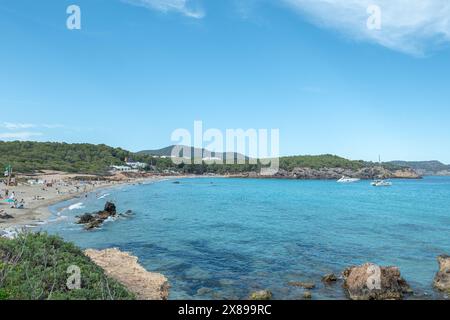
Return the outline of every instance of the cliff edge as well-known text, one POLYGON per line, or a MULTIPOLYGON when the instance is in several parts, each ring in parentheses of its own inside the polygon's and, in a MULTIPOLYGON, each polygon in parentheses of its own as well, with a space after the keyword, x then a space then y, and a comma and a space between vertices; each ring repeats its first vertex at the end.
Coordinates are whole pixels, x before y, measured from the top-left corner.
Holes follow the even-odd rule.
POLYGON ((85 251, 85 255, 89 257, 93 262, 103 269, 107 275, 124 285, 128 290, 135 294, 138 299, 143 300, 167 300, 168 298, 170 285, 167 278, 161 274, 149 272, 142 267, 138 262, 138 258, 128 253, 122 252, 115 248, 99 251, 90 249, 85 251))

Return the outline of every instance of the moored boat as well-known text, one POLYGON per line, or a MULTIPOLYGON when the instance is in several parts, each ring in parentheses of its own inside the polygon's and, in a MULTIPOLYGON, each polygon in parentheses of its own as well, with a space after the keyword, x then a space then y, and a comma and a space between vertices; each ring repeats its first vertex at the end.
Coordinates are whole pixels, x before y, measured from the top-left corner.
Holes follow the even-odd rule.
POLYGON ((375 187, 385 187, 392 186, 392 183, 388 181, 382 180, 376 180, 372 182, 371 185, 375 187))
POLYGON ((358 178, 352 178, 343 176, 343 177, 336 182, 341 183, 353 183, 361 180, 358 178))

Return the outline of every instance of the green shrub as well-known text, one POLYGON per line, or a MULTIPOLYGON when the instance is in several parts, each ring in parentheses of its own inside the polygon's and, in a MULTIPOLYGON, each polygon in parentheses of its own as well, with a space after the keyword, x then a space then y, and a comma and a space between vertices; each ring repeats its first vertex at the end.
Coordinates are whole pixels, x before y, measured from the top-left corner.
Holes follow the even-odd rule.
POLYGON ((86 257, 81 250, 71 243, 64 242, 61 238, 43 233, 27 233, 13 240, 5 239, 0 239, 0 299, 33 300, 127 300, 136 298, 126 288, 116 281, 106 276, 103 270, 86 257), (70 275, 67 271, 70 266, 78 266, 81 271, 81 289, 68 290, 67 281, 70 275))

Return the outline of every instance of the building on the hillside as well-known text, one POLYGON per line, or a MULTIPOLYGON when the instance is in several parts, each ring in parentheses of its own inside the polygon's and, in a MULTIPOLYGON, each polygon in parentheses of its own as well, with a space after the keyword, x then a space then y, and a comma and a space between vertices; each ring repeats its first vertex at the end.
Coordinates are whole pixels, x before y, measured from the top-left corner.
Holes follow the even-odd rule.
POLYGON ((146 163, 130 161, 128 161, 127 160, 126 165, 134 169, 142 170, 147 168, 149 165, 146 163))
POLYGON ((222 161, 222 159, 218 157, 206 157, 201 160, 205 161, 222 161))
POLYGON ((133 168, 129 166, 118 166, 112 165, 111 168, 113 172, 138 172, 138 170, 133 168))

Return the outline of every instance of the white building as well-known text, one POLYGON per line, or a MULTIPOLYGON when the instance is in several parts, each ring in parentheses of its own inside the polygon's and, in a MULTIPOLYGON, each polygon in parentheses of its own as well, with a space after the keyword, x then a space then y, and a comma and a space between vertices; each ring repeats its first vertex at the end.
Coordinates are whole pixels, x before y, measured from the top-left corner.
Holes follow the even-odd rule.
POLYGON ((129 166, 113 166, 115 165, 111 166, 113 172, 138 172, 138 170, 133 168, 129 166))
POLYGON ((201 160, 205 161, 222 161, 222 159, 218 157, 206 157, 201 160))
POLYGON ((144 169, 148 167, 148 164, 139 162, 126 162, 126 165, 134 169, 144 169))

